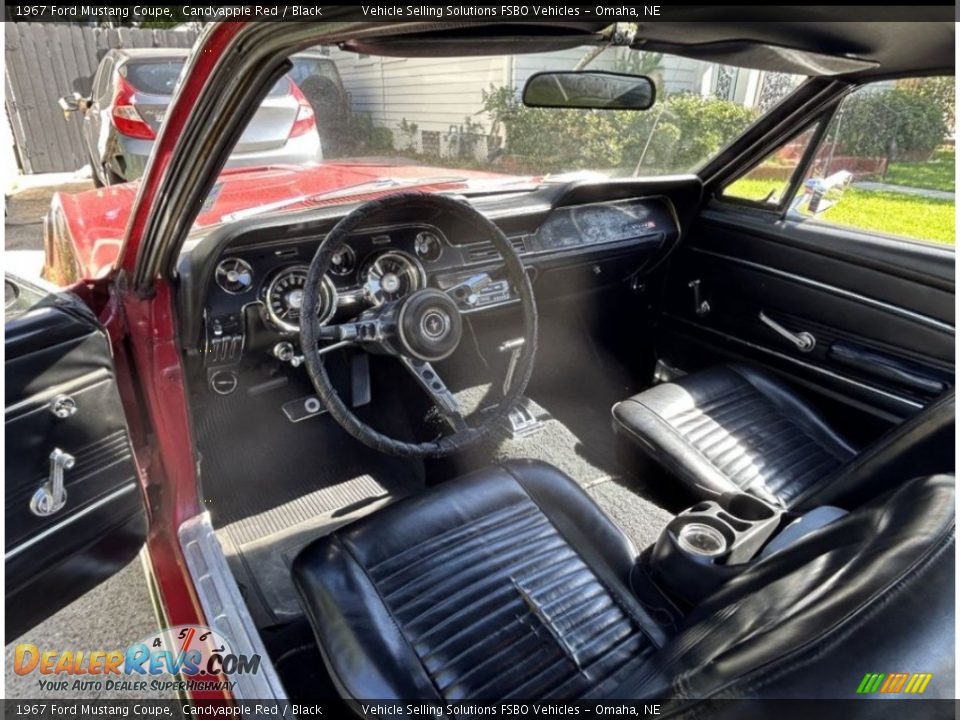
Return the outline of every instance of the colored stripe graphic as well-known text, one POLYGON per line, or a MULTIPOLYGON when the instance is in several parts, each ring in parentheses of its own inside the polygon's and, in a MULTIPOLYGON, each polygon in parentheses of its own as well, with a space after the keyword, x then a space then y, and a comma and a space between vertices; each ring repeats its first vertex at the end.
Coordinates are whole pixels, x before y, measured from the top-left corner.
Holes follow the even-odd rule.
POLYGON ((900 673, 898 681, 895 684, 891 689, 890 692, 895 693, 899 693, 903 688, 905 684, 908 680, 911 677, 909 673, 900 673))
POLYGON ((880 673, 866 673, 856 689, 856 694, 872 694, 876 693, 891 694, 922 694, 932 679, 932 673, 908 673, 899 672, 890 674, 880 673))
POLYGON ((900 679, 900 673, 894 673, 889 675, 884 683, 880 689, 880 693, 887 693, 892 691, 892 689, 900 679))
POLYGON ((913 674, 904 692, 912 694, 919 694, 923 693, 932 678, 932 674, 928 673, 913 674))
POLYGON ((860 685, 857 690, 857 694, 871 694, 876 692, 879 688, 881 683, 886 676, 885 674, 871 673, 867 673, 862 680, 860 685))

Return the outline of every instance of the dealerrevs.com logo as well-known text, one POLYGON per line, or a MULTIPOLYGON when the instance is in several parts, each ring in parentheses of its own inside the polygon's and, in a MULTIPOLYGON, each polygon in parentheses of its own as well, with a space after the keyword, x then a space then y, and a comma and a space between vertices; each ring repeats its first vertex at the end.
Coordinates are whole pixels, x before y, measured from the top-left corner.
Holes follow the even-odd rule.
POLYGON ((31 643, 20 643, 15 647, 14 670, 18 675, 37 674, 39 689, 68 693, 76 691, 104 690, 111 691, 159 691, 182 690, 196 691, 233 690, 234 682, 227 679, 229 675, 258 673, 261 660, 260 655, 236 654, 224 636, 207 627, 190 625, 168 628, 122 649, 104 650, 42 649, 31 643))

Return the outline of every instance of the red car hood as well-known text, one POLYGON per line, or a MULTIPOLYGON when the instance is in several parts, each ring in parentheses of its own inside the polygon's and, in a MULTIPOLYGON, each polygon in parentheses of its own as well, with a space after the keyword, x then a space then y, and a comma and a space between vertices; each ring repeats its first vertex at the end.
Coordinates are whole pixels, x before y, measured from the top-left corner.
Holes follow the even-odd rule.
MULTIPOLYGON (((205 202, 196 222, 197 227, 207 227, 219 224, 247 211, 298 208, 347 203, 404 190, 403 184, 394 187, 358 187, 356 195, 350 192, 351 187, 386 178, 403 182, 437 178, 436 182, 416 186, 419 191, 457 191, 484 180, 496 181, 498 185, 515 179, 518 185, 536 183, 539 178, 526 178, 486 172, 424 166, 395 165, 377 162, 330 162, 311 166, 284 165, 255 168, 239 168, 224 171, 205 202), (341 191, 333 198, 309 199, 317 194, 341 191)), ((53 221, 51 227, 56 245, 70 244, 82 277, 98 277, 108 272, 119 254, 133 202, 139 189, 139 180, 129 183, 73 194, 55 193, 52 202, 53 221)), ((47 268, 55 275, 57 268, 47 268)))

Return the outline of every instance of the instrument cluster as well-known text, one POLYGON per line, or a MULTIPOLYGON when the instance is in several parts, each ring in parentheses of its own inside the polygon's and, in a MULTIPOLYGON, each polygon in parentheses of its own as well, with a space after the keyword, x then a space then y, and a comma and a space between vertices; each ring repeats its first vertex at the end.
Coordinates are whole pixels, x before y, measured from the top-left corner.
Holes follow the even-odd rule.
MULTIPOLYGON (((503 260, 490 239, 470 235, 471 230, 452 224, 446 229, 458 235, 449 239, 437 226, 417 222, 363 229, 355 234, 334 253, 319 298, 319 321, 325 324, 350 320, 368 308, 395 301, 425 287, 453 288, 479 273, 491 272, 490 281, 473 295, 457 301, 462 312, 474 312, 517 302, 517 297, 502 275, 496 272, 503 260)), ((318 234, 280 238, 265 236, 227 248, 216 262, 204 305, 202 349, 207 366, 238 363, 245 351, 272 346, 279 341, 293 342, 299 332, 307 272, 319 244, 318 234)), ((596 260, 624 246, 646 249, 640 261, 677 234, 674 214, 665 200, 649 198, 553 208, 552 212, 533 226, 514 225, 508 239, 532 273, 547 276, 558 294, 577 291, 578 283, 592 287, 605 280, 608 272, 596 260), (587 266, 588 274, 566 268, 587 266)))
MULTIPOLYGON (((427 286, 427 267, 441 259, 448 242, 437 229, 426 227, 388 229, 355 237, 338 249, 331 259, 330 267, 322 285, 319 316, 321 324, 330 323, 341 311, 356 314, 365 308, 400 299, 427 286)), ((293 247, 272 248, 268 242, 261 247, 245 247, 240 252, 223 257, 216 266, 213 280, 225 295, 243 300, 243 309, 259 306, 261 319, 267 327, 280 334, 299 333, 303 292, 310 261, 316 248, 316 239, 293 247)))

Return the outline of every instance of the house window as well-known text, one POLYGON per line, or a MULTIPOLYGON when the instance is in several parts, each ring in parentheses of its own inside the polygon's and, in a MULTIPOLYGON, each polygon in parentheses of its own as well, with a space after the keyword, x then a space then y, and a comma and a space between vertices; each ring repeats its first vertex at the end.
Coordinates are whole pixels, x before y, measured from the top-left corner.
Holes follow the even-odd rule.
POLYGON ((759 94, 757 100, 757 107, 765 113, 777 104, 796 87, 796 76, 787 73, 765 72, 762 76, 759 94))
POLYGON ((955 107, 954 80, 951 76, 880 82, 865 86, 846 98, 835 115, 792 205, 794 210, 819 222, 882 234, 947 244, 955 244, 954 119, 955 107))
POLYGON ((421 136, 423 151, 424 154, 431 157, 440 157, 440 132, 436 131, 422 131, 421 136))

